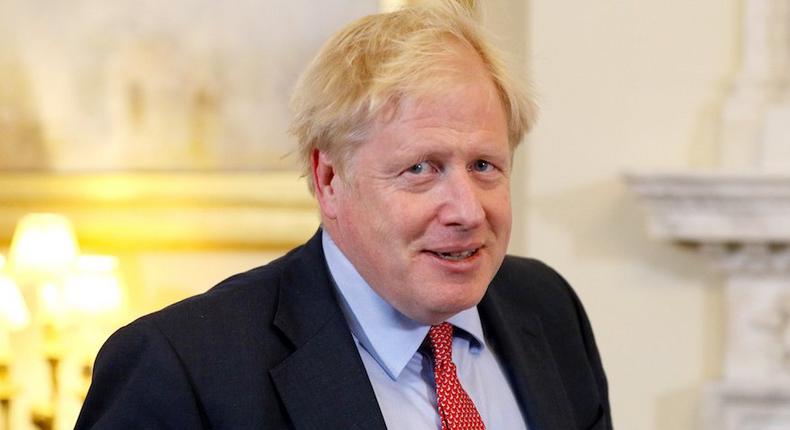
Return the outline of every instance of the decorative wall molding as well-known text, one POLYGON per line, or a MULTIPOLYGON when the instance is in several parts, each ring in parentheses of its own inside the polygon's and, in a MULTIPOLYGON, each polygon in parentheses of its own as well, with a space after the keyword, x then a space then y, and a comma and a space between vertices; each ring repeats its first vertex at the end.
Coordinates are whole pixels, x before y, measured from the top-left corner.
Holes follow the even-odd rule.
POLYGON ((715 243, 761 243, 790 242, 790 171, 786 174, 693 172, 628 173, 625 177, 627 183, 642 199, 648 210, 649 229, 656 237, 684 242, 715 243))
POLYGON ((790 275, 790 245, 786 244, 752 243, 741 244, 705 243, 699 247, 700 252, 709 258, 713 265, 721 271, 731 276, 746 275, 790 275))
POLYGON ((786 385, 768 382, 756 385, 752 383, 730 383, 711 384, 706 391, 706 406, 702 413, 709 429, 724 430, 777 430, 790 428, 790 388, 786 385))
POLYGON ((312 234, 319 224, 317 205, 297 172, 251 173, 96 173, 76 174, 0 173, 0 243, 9 243, 16 222, 24 213, 53 211, 69 216, 74 223, 81 245, 88 248, 117 250, 230 248, 237 249, 287 249, 302 242, 312 234))
POLYGON ((674 172, 670 173, 631 173, 626 175, 626 181, 642 200, 647 210, 650 232, 657 238, 693 246, 708 257, 714 267, 724 274, 727 307, 725 355, 723 359, 724 379, 710 386, 704 400, 704 429, 709 430, 769 430, 790 428, 790 175, 746 173, 674 172))

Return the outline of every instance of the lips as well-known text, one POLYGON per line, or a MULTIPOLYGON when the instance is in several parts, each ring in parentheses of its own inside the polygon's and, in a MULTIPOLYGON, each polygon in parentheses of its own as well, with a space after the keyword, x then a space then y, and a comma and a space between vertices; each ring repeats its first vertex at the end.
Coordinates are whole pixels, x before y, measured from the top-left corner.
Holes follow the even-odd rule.
POLYGON ((443 260, 450 261, 462 261, 477 255, 481 247, 477 246, 473 246, 475 247, 470 247, 451 249, 431 250, 427 250, 427 252, 443 260))

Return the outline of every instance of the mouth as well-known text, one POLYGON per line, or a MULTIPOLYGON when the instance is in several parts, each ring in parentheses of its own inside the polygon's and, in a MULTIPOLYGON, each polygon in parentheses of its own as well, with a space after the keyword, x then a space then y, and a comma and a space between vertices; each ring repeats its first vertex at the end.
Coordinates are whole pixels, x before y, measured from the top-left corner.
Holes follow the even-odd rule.
POLYGON ((472 257, 478 254, 480 247, 470 249, 446 252, 432 251, 426 251, 441 259, 449 261, 461 261, 472 257))

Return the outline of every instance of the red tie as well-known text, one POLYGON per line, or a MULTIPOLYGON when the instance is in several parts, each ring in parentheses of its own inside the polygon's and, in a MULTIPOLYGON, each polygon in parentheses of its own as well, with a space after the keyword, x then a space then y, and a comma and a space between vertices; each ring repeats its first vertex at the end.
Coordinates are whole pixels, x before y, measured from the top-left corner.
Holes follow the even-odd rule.
POLYGON ((452 340, 453 326, 445 322, 430 328, 429 335, 434 356, 434 371, 436 386, 438 409, 441 419, 441 430, 485 430, 485 426, 472 400, 463 388, 457 376, 456 367, 452 360, 452 340))

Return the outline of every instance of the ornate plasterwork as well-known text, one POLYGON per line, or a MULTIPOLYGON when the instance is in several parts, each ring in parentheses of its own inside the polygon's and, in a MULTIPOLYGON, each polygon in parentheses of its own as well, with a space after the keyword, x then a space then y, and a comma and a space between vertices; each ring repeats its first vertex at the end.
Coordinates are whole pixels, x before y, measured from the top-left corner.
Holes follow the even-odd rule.
POLYGON ((761 384, 732 382, 711 384, 706 391, 706 400, 703 415, 709 429, 722 430, 784 430, 790 428, 790 387, 773 382, 765 381, 761 384))
POLYGON ((790 170, 787 175, 773 174, 738 174, 689 172, 685 173, 626 173, 626 181, 647 205, 650 232, 659 238, 692 243, 790 243, 790 170))
POLYGON ((755 275, 786 274, 790 275, 790 245, 778 243, 749 243, 737 242, 735 243, 702 243, 699 247, 700 252, 708 257, 715 267, 727 274, 738 275, 751 274, 755 275))
POLYGON ((786 291, 781 291, 774 298, 766 309, 764 313, 757 315, 748 322, 753 330, 764 333, 770 340, 770 348, 765 355, 775 364, 775 370, 768 376, 779 379, 790 381, 790 292, 786 291))
POLYGON ((790 175, 768 174, 694 173, 627 174, 627 182, 643 200, 647 208, 650 230, 656 237, 694 246, 711 260, 713 266, 724 274, 727 306, 726 339, 723 381, 710 385, 704 404, 704 429, 709 430, 774 430, 790 428, 790 175))
POLYGON ((726 327, 726 345, 724 361, 724 376, 726 381, 745 381, 756 384, 762 381, 783 381, 786 386, 790 388, 790 274, 734 272, 728 276, 726 284, 726 301, 728 312, 726 327))

